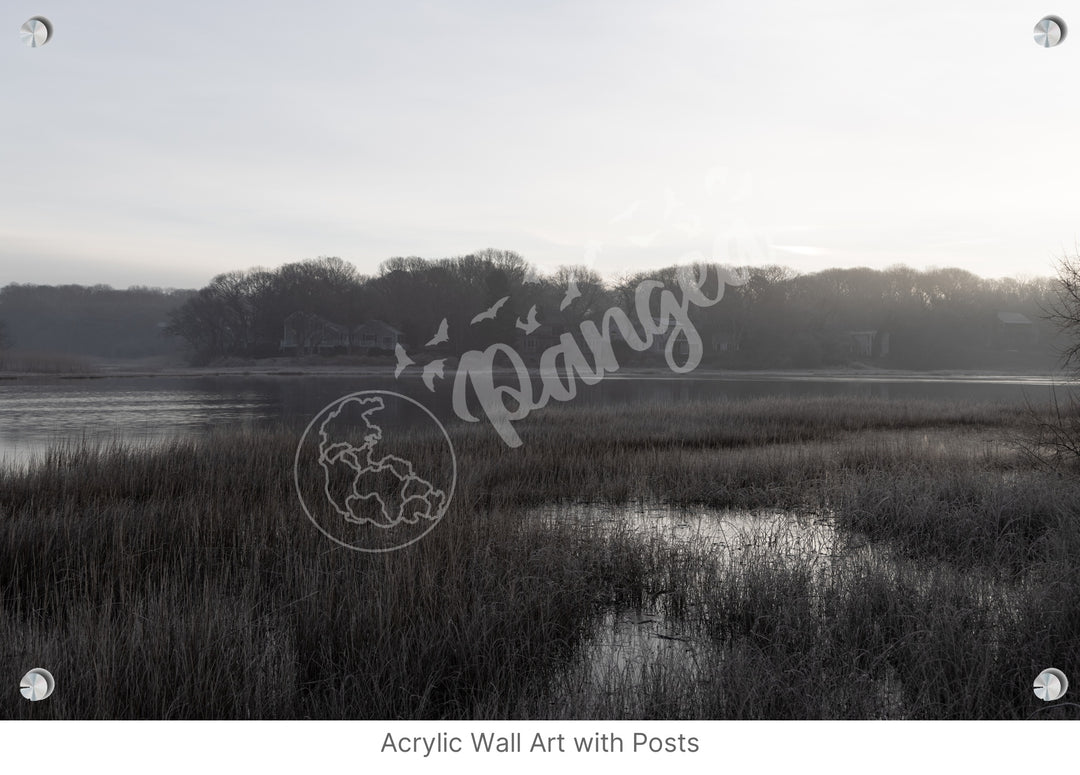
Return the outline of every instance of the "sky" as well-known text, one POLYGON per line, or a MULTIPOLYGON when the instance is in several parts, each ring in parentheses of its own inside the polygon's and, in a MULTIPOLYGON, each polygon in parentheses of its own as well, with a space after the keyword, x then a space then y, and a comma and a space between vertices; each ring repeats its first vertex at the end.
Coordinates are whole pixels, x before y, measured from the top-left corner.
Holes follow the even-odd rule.
POLYGON ((1074 35, 1053 49, 1037 47, 1031 29, 1047 13, 1070 17, 1069 9, 1020 0, 857 1, 549 2, 210 2, 21 1, 0 3, 0 286, 13 282, 200 287, 218 272, 338 255, 369 275, 391 256, 451 257, 487 247, 515 250, 543 269, 586 263, 608 278, 699 257, 734 264, 779 263, 804 273, 830 267, 957 266, 987 277, 1045 275, 1080 242, 1080 99, 1080 5, 1074 35), (21 44, 18 26, 35 14, 52 20, 54 39, 36 50, 21 44))

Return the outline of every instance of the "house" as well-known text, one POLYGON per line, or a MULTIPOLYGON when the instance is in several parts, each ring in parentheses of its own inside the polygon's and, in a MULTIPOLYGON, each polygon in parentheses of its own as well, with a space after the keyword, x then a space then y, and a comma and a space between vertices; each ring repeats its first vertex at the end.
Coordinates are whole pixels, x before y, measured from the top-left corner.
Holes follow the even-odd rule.
POLYGON ((890 336, 889 332, 877 330, 866 330, 862 331, 850 331, 846 332, 848 350, 852 356, 866 358, 878 358, 888 356, 890 349, 890 336))
POLYGON ((739 350, 737 339, 730 333, 721 332, 719 333, 714 333, 710 338, 711 345, 713 353, 727 353, 739 350))
POLYGON ((560 337, 552 325, 540 324, 534 331, 527 333, 519 329, 516 337, 515 350, 525 358, 538 358, 544 351, 559 343, 560 337))
POLYGON ((393 351, 397 344, 405 342, 403 333, 381 321, 375 319, 350 328, 332 322, 314 313, 295 312, 284 319, 283 336, 280 346, 282 352, 298 354, 325 354, 351 352, 357 349, 393 351))
POLYGON ((352 334, 352 345, 370 349, 393 351, 398 343, 404 343, 404 334, 400 331, 382 321, 372 320, 354 327, 352 334))
MULTIPOLYGON (((652 316, 653 331, 659 330, 664 333, 651 334, 651 340, 647 349, 640 351, 647 355, 663 357, 665 355, 669 338, 675 335, 676 322, 670 318, 667 323, 662 323, 659 317, 652 316)), ((688 352, 688 344, 684 335, 680 333, 673 347, 674 354, 680 356, 686 356, 688 352)), ((613 344, 626 344, 626 339, 619 328, 613 325, 611 329, 611 340, 613 344)), ((644 340, 646 336, 642 326, 638 325, 634 327, 638 338, 644 340)))
POLYGON ((345 328, 333 323, 314 313, 295 312, 285 318, 283 328, 283 336, 280 347, 281 351, 301 354, 326 353, 345 346, 347 342, 347 332, 345 328))
POLYGON ((999 311, 993 320, 992 343, 997 349, 1014 350, 1025 349, 1034 345, 1038 342, 1038 330, 1036 325, 1026 316, 1020 313, 999 311))

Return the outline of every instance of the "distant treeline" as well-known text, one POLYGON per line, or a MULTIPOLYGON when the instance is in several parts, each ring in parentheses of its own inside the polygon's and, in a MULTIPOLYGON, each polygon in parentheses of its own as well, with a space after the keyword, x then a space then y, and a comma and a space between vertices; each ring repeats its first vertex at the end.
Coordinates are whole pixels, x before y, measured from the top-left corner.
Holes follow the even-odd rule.
POLYGON ((26 351, 115 359, 135 359, 176 353, 181 342, 162 334, 171 314, 193 295, 194 291, 137 287, 121 290, 102 285, 88 287, 75 285, 53 286, 12 284, 0 289, 0 346, 26 351))
MULTIPOLYGON (((521 344, 523 332, 516 324, 537 307, 538 339, 576 331, 584 319, 596 320, 615 305, 632 312, 635 288, 645 278, 674 284, 675 267, 604 280, 588 267, 565 266, 545 275, 515 252, 489 249, 465 256, 435 260, 413 257, 388 259, 369 277, 339 258, 322 258, 219 275, 200 291, 29 286, 12 285, 0 290, 0 320, 7 322, 7 342, 15 347, 121 358, 174 352, 180 343, 192 362, 205 363, 227 356, 253 358, 281 355, 287 319, 323 320, 349 332, 364 322, 382 321, 399 330, 410 353, 423 348, 447 319, 450 340, 437 346, 441 353, 453 355, 498 341, 521 344), (472 326, 472 318, 504 297, 510 297, 493 320, 472 326), (571 279, 582 295, 560 311, 571 279)), ((730 288, 715 307, 693 310, 694 322, 704 341, 706 363, 728 368, 808 368, 864 362, 914 369, 980 368, 1049 365, 1054 362, 1056 329, 1043 318, 1057 288, 1055 279, 984 279, 961 269, 914 270, 906 267, 834 269, 801 276, 780 266, 742 268, 745 285, 730 288)), ((349 341, 342 349, 355 355, 371 351, 349 341)))

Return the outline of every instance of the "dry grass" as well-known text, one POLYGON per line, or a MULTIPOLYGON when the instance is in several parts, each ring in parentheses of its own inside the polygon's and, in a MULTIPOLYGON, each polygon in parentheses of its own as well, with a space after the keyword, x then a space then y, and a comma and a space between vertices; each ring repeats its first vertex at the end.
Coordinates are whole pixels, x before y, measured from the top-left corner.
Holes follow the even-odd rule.
MULTIPOLYGON (((62 446, 27 470, 0 473, 0 654, 12 675, 39 664, 56 673, 60 689, 45 703, 0 699, 0 716, 19 718, 354 718, 584 716, 613 717, 1018 717, 1033 711, 1030 681, 1040 667, 1080 663, 1080 485, 1037 468, 1006 442, 1021 420, 1018 408, 846 399, 771 400, 601 409, 551 408, 521 424, 525 448, 508 452, 488 428, 452 426, 461 476, 448 517, 417 545, 391 554, 363 555, 335 546, 314 529, 297 506, 290 478, 296 431, 231 432, 156 448, 62 446), (782 508, 830 515, 843 534, 873 545, 823 562, 809 547, 777 555, 762 538, 735 559, 714 547, 568 520, 539 522, 526 516, 528 506, 570 501, 691 503, 744 508, 782 508), (664 616, 696 632, 693 659, 664 655, 595 676, 583 656, 603 612, 646 605, 661 595, 664 616)), ((427 440, 417 437, 415 454, 422 458, 427 440)))

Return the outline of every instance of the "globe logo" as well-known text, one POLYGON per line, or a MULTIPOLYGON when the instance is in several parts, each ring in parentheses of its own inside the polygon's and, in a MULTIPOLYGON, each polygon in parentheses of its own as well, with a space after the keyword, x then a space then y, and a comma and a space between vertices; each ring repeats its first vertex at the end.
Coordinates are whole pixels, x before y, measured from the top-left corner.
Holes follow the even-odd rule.
POLYGON ((323 534, 342 546, 362 552, 388 552, 408 546, 423 537, 439 523, 449 507, 456 483, 457 465, 454 449, 444 426, 425 406, 410 398, 390 391, 372 390, 350 394, 329 404, 309 423, 298 445, 294 465, 294 482, 304 513, 323 534))

